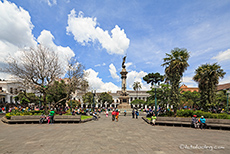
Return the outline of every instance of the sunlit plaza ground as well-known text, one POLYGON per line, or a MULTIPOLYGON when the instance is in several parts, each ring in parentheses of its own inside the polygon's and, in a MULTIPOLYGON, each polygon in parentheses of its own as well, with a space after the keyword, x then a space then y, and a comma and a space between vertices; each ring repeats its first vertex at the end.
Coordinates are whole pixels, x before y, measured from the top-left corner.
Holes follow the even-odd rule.
POLYGON ((119 154, 128 153, 138 153, 142 154, 147 153, 155 154, 190 153, 217 153, 226 154, 230 153, 230 131, 216 130, 196 130, 192 128, 163 126, 152 126, 143 121, 140 116, 139 119, 133 119, 129 116, 125 117, 121 115, 118 122, 112 122, 110 117, 106 118, 103 114, 99 120, 100 121, 92 121, 84 123, 74 124, 55 124, 51 125, 45 124, 40 125, 38 124, 17 124, 11 125, 0 122, 0 153, 19 153, 23 154, 27 153, 42 154, 50 153, 61 154, 73 154, 78 153, 82 154, 87 153, 115 153, 119 154))

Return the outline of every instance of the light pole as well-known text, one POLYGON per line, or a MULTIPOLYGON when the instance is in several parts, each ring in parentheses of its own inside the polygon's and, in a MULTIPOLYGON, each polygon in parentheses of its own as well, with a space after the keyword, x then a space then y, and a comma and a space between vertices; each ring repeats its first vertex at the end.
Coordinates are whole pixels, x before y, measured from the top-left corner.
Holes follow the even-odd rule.
POLYGON ((159 86, 159 82, 160 83, 159 81, 156 85, 156 82, 154 86, 155 90, 155 114, 157 117, 157 103, 156 90, 159 86), (158 85, 157 86, 157 84, 158 84, 158 85))
POLYGON ((227 92, 226 90, 227 98, 227 115, 229 111, 228 102, 228 96, 230 92, 230 90, 228 90, 227 92))
POLYGON ((93 110, 94 112, 95 104, 95 100, 96 90, 92 90, 93 96, 93 110))

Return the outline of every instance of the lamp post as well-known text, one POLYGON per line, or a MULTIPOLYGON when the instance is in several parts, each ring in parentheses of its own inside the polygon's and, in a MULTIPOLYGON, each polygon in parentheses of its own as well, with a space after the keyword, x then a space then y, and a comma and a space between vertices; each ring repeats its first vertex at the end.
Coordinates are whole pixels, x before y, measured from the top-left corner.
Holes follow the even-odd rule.
POLYGON ((95 100, 96 90, 92 90, 93 96, 93 110, 94 112, 95 104, 95 100))
POLYGON ((227 114, 229 112, 228 101, 228 96, 230 92, 230 90, 228 90, 227 92, 226 90, 227 98, 227 114))
POLYGON ((157 117, 157 100, 156 93, 156 89, 159 88, 159 83, 160 83, 159 81, 156 85, 156 82, 154 86, 155 90, 155 114, 157 117), (157 84, 158 84, 158 85, 157 86, 157 84))
POLYGON ((41 95, 39 95, 39 111, 41 108, 41 95))

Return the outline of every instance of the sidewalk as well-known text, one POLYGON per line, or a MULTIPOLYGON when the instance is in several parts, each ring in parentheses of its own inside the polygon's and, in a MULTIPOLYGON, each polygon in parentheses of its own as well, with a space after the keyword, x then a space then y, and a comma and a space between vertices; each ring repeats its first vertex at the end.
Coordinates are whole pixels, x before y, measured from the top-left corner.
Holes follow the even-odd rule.
POLYGON ((163 154, 198 153, 219 153, 226 154, 230 153, 230 131, 208 130, 196 130, 191 128, 177 127, 152 126, 148 124, 139 117, 139 119, 132 119, 131 116, 124 117, 120 115, 119 122, 112 122, 110 117, 106 118, 105 115, 101 115, 101 117, 98 121, 94 121, 77 124, 57 124, 49 125, 45 124, 41 125, 37 124, 26 124, 10 125, 0 122, 0 153, 25 153, 44 154, 48 153, 63 154, 77 153, 81 154, 88 153, 86 154, 105 153, 105 154, 112 153, 122 154, 135 153, 163 154), (215 147, 218 148, 225 148, 223 149, 215 150, 210 148, 215 147))

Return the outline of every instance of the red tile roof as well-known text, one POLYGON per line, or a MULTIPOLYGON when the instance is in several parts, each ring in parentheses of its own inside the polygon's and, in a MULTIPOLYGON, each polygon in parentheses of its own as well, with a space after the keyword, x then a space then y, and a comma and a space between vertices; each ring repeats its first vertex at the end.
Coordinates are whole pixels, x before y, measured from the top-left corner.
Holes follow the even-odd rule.
POLYGON ((222 84, 217 86, 217 91, 223 90, 230 89, 230 83, 225 83, 227 84, 222 84))

